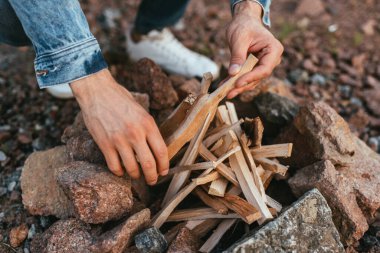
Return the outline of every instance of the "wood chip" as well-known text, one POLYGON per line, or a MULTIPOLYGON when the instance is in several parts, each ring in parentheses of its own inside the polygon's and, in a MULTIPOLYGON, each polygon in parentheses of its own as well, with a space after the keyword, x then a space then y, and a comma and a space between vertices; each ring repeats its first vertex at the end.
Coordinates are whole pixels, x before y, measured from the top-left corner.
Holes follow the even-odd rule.
POLYGON ((291 155, 293 144, 291 143, 288 143, 284 144, 279 144, 262 146, 260 147, 251 149, 252 156, 256 159, 263 158, 268 158, 285 157, 290 157, 291 155))

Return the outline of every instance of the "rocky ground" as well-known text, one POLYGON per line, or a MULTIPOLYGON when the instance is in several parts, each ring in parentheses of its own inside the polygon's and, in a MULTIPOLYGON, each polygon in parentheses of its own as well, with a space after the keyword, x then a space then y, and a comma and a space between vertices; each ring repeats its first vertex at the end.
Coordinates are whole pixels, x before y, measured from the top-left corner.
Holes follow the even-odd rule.
MULTIPOLYGON (((353 0, 348 1, 276 0, 272 6, 272 30, 285 46, 283 61, 273 75, 281 80, 271 81, 262 87, 288 97, 301 104, 312 101, 324 101, 337 111, 349 124, 351 131, 371 147, 376 153, 380 151, 380 50, 377 46, 380 41, 379 28, 380 13, 380 3, 374 0, 368 0, 360 2, 353 0)), ((79 109, 74 100, 64 101, 57 100, 37 88, 33 67, 33 52, 27 48, 12 48, 1 44, 0 49, 0 229, 0 252, 28 252, 31 240, 35 234, 44 231, 57 219, 52 216, 32 216, 25 210, 21 201, 21 184, 19 179, 26 158, 34 151, 45 150, 61 144, 61 136, 65 128, 73 122, 79 109)), ((138 83, 149 85, 149 79, 144 78, 129 61, 125 51, 124 33, 133 19, 139 1, 121 1, 113 0, 101 1, 88 0, 81 2, 90 23, 91 29, 99 40, 112 72, 119 82, 132 90, 147 93, 150 97, 150 110, 159 122, 167 115, 171 107, 189 91, 197 90, 197 80, 186 80, 178 76, 170 76, 170 80, 177 92, 161 105, 150 90, 135 86, 138 83)), ((212 58, 222 65, 224 72, 228 64, 229 55, 224 38, 224 28, 230 19, 230 14, 228 1, 213 1, 192 1, 184 19, 185 29, 173 28, 176 34, 187 46, 212 58)), ((349 249, 367 253, 375 245, 379 245, 379 226, 370 226, 364 238, 349 249)), ((241 115, 247 116, 251 115, 254 92, 242 96, 234 101, 239 105, 241 115)), ((294 191, 297 196, 312 186, 327 184, 332 181, 321 179, 302 185, 295 179, 302 178, 302 170, 292 182, 291 186, 297 185, 298 192, 294 191)), ((337 172, 327 162, 314 166, 316 170, 334 176, 337 172)), ((352 234, 364 232, 366 227, 355 226, 371 215, 354 217, 352 234)), ((337 190, 321 191, 323 195, 333 193, 338 196, 346 190, 343 186, 337 190)), ((270 187, 287 188, 286 193, 291 194, 288 185, 280 180, 270 187)), ((295 198, 282 196, 279 200, 285 205, 290 204, 295 198)), ((333 165, 337 164, 334 157, 315 156, 313 160, 324 159, 333 160, 333 165)), ((269 141, 273 135, 269 124, 266 136, 269 141)), ((77 228, 88 236, 83 224, 79 224, 77 228)), ((159 75, 164 75, 152 65, 145 63, 159 75)), ((309 164, 296 164, 300 162, 295 157, 293 165, 302 167, 309 164)), ((341 210, 338 205, 333 207, 333 216, 334 210, 341 210)), ((352 178, 348 171, 344 178, 352 178)), ((230 235, 231 240, 239 235, 230 235)), ((368 177, 367 173, 362 173, 362 177, 368 177)), ((146 94, 141 99, 147 101, 146 94)), ((59 224, 54 227, 65 226, 65 224, 59 224)), ((353 214, 347 211, 347 217, 353 214)), ((371 209, 375 206, 367 205, 371 209)), ((345 163, 339 160, 338 164, 345 163)))

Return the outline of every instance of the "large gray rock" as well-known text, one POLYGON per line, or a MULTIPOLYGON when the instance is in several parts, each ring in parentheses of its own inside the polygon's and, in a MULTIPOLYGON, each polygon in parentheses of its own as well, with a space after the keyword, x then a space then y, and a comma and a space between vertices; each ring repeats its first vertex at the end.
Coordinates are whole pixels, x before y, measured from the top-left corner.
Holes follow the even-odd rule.
POLYGON ((319 191, 315 189, 306 194, 276 219, 267 224, 259 230, 254 232, 249 236, 229 248, 226 252, 318 252, 345 252, 337 231, 332 220, 332 216, 331 211, 326 201, 319 191))

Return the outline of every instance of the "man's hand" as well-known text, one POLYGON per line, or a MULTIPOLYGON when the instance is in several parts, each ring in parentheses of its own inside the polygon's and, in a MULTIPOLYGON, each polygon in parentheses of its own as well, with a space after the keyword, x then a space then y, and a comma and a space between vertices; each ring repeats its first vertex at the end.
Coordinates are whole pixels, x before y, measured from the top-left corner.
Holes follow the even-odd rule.
POLYGON ((156 125, 153 118, 139 105, 128 91, 114 80, 108 70, 102 70, 102 71, 72 83, 71 87, 76 98, 81 108, 86 126, 105 157, 108 167, 115 175, 121 176, 125 173, 121 164, 124 164, 125 169, 132 178, 139 178, 140 174, 138 162, 140 164, 146 180, 148 184, 152 185, 157 182, 158 174, 164 175, 168 174, 169 164, 167 148, 157 126, 156 125))
POLYGON ((248 53, 253 53, 258 57, 259 61, 255 68, 250 72, 244 75, 237 80, 235 88, 226 97, 230 99, 245 91, 252 89, 264 78, 268 77, 276 66, 280 63, 283 50, 283 46, 264 26, 261 20, 262 13, 262 9, 260 5, 252 1, 243 1, 235 6, 234 11, 234 16, 232 21, 229 25, 226 33, 231 53, 231 57, 229 69, 229 74, 233 76, 237 74, 247 57, 248 53))

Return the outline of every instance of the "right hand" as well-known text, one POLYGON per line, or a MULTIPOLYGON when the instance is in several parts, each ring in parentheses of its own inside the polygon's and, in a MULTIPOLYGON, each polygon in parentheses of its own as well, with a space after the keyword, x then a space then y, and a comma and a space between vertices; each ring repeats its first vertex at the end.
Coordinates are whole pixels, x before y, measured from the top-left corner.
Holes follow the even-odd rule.
POLYGON ((168 174, 169 162, 167 148, 164 141, 154 120, 134 99, 129 92, 115 81, 108 70, 103 70, 99 72, 77 81, 71 83, 71 87, 76 98, 81 108, 85 124, 92 136, 104 155, 109 169, 117 176, 121 176, 125 173, 121 164, 124 164, 125 169, 130 176, 136 179, 140 177, 139 162, 146 180, 149 185, 153 185, 157 182, 158 174, 162 176, 168 174))

